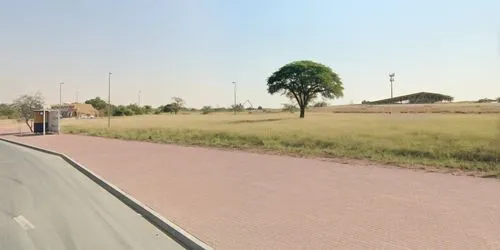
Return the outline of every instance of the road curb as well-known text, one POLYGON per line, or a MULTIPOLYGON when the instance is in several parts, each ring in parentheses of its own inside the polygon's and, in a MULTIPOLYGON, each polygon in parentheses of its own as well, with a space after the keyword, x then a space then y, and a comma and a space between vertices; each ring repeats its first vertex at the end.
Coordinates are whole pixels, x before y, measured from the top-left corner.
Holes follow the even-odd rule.
POLYGON ((150 208, 140 202, 117 187, 102 178, 68 156, 64 154, 27 144, 22 143, 4 138, 0 138, 0 141, 4 141, 13 144, 25 147, 53 155, 59 156, 75 168, 128 206, 141 215, 147 220, 159 229, 189 249, 198 250, 213 250, 213 248, 187 232, 169 220, 163 217, 150 208))

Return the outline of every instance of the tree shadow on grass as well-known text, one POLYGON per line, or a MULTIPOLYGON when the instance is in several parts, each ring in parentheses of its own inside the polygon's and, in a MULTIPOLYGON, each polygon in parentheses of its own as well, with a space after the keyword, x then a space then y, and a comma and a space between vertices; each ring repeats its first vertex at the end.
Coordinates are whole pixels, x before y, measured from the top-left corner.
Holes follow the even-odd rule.
POLYGON ((250 123, 248 124, 255 123, 272 122, 284 120, 294 119, 292 118, 267 118, 269 119, 265 119, 249 120, 245 120, 231 121, 227 123, 232 124, 237 124, 250 123))

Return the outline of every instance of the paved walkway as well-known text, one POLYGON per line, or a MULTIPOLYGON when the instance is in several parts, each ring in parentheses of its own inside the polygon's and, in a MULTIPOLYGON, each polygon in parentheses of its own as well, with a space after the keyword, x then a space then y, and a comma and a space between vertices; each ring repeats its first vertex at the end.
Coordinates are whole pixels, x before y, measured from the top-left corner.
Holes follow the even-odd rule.
POLYGON ((351 166, 316 160, 254 154, 175 146, 68 135, 59 136, 8 137, 12 139, 65 153, 170 219, 188 231, 217 249, 500 249, 500 180, 453 176, 444 174, 417 172, 409 170, 368 166, 351 166))

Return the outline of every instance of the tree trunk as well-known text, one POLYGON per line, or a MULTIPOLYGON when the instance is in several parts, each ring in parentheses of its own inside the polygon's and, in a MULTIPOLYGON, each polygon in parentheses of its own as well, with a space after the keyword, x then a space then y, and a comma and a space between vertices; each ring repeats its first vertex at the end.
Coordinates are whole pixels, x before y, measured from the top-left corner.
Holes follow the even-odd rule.
POLYGON ((30 121, 29 120, 25 120, 26 125, 27 125, 30 130, 30 132, 34 132, 33 131, 32 125, 30 125, 30 121))
POLYGON ((304 118, 305 116, 305 107, 301 106, 300 109, 300 118, 304 118))

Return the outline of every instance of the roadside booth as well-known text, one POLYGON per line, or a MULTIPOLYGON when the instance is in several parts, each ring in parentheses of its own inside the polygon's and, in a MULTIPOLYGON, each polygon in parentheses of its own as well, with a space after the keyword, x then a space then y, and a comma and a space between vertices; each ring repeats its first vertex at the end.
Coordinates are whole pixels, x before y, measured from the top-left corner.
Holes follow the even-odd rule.
MULTIPOLYGON (((38 110, 34 111, 34 120, 33 129, 34 133, 43 133, 44 111, 42 110, 38 110)), ((45 111, 45 126, 46 132, 48 129, 48 121, 49 111, 45 111)))
POLYGON ((58 132, 59 127, 58 125, 59 121, 58 116, 58 111, 50 110, 37 110, 35 111, 34 112, 34 117, 33 132, 36 133, 43 133, 44 125, 44 119, 45 121, 45 131, 46 133, 53 132, 58 132), (45 120, 44 117, 44 112, 45 114, 45 120))

